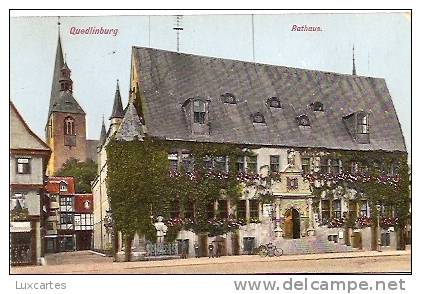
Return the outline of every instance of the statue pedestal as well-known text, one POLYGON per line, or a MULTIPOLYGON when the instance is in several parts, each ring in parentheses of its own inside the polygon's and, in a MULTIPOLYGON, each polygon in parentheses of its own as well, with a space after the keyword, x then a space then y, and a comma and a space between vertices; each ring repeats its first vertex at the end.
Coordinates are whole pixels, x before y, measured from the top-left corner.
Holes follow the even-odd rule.
POLYGON ((274 233, 275 231, 275 237, 280 238, 282 237, 282 229, 279 225, 275 228, 274 233))

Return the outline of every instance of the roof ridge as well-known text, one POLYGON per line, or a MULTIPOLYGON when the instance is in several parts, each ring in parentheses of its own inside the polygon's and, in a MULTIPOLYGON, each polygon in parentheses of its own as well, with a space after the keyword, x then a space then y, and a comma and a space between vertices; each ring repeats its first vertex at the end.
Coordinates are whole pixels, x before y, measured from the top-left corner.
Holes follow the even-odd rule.
POLYGON ((183 55, 204 58, 224 60, 227 61, 240 62, 248 64, 253 64, 259 66, 272 66, 284 68, 291 70, 292 69, 307 72, 321 73, 327 75, 334 75, 350 77, 350 78, 377 79, 383 80, 384 78, 380 77, 376 77, 359 75, 354 75, 345 73, 341 73, 332 71, 319 70, 294 67, 289 66, 258 62, 248 61, 236 59, 212 56, 201 55, 190 53, 179 52, 168 50, 157 48, 146 47, 140 46, 132 46, 132 48, 141 49, 152 50, 166 52, 175 54, 179 55, 183 55))

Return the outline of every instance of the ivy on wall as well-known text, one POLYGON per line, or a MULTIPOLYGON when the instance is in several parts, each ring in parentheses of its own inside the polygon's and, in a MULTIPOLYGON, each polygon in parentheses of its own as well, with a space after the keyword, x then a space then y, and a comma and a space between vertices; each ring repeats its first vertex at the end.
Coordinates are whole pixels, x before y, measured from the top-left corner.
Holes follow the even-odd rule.
POLYGON ((218 210, 214 219, 208 220, 207 205, 222 197, 230 200, 231 206, 235 205, 238 201, 242 191, 242 184, 235 171, 235 160, 229 161, 229 172, 212 172, 205 168, 203 158, 208 157, 226 156, 233 158, 249 154, 237 146, 226 144, 171 142, 147 138, 141 142, 137 141, 125 142, 113 140, 106 146, 108 168, 107 181, 110 204, 116 223, 116 229, 120 231, 127 236, 133 236, 136 232, 145 235, 147 239, 153 241, 155 237, 155 231, 153 224, 159 214, 168 222, 167 242, 175 239, 179 231, 184 228, 199 233, 207 233, 211 235, 218 235, 237 230, 242 223, 231 215, 226 219, 218 219, 218 210), (183 150, 189 153, 194 160, 194 172, 185 171, 181 166, 181 172, 169 172, 170 167, 167 155, 175 150, 183 150), (186 207, 193 203, 195 212, 194 219, 183 219, 177 222, 170 218, 173 202, 179 202, 182 216, 186 207))
MULTIPOLYGON (((209 143, 166 141, 147 137, 143 142, 136 141, 126 142, 113 140, 106 146, 108 165, 107 185, 110 204, 116 223, 116 228, 129 238, 136 233, 145 235, 148 240, 155 241, 155 231, 153 224, 158 215, 164 216, 168 226, 167 241, 173 241, 181 229, 191 230, 197 233, 205 233, 214 236, 237 230, 245 222, 232 215, 225 219, 218 217, 219 212, 210 220, 207 214, 207 205, 221 198, 229 199, 232 206, 237 204, 244 187, 254 186, 258 198, 266 203, 273 202, 274 197, 270 192, 271 182, 281 180, 278 174, 272 174, 265 176, 236 173, 235 158, 252 154, 249 150, 255 148, 250 146, 246 150, 241 145, 209 143), (170 172, 168 154, 180 151, 190 154, 194 162, 194 171, 182 170, 170 172), (220 156, 229 156, 229 172, 209 171, 205 166, 203 159, 207 157, 214 158, 220 156), (181 215, 190 204, 194 203, 194 219, 171 218, 171 210, 174 202, 180 203, 181 215)), ((353 189, 357 191, 357 199, 361 199, 362 195, 368 200, 374 218, 377 213, 375 206, 380 203, 393 208, 397 214, 396 227, 403 228, 408 221, 410 200, 408 168, 406 154, 395 152, 333 151, 307 148, 298 150, 306 157, 325 157, 341 159, 343 166, 349 166, 353 161, 369 168, 363 175, 352 175, 346 172, 341 175, 322 174, 319 170, 305 177, 310 183, 314 197, 313 206, 317 210, 317 203, 321 198, 322 193, 333 199, 333 188, 353 189), (388 166, 397 162, 397 175, 391 178, 382 174, 381 163, 388 166)), ((349 225, 352 221, 348 220, 344 222, 349 225)))

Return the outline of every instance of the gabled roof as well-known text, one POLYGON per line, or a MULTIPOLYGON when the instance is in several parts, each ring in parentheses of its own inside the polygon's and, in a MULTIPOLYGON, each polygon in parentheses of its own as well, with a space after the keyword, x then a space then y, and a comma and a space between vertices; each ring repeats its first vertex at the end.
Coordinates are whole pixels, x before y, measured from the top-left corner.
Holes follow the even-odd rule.
POLYGON ((73 177, 65 176, 55 176, 53 177, 48 177, 47 183, 46 186, 46 191, 49 193, 56 194, 62 194, 71 195, 75 194, 75 182, 73 177), (67 185, 67 190, 66 192, 62 192, 60 193, 60 183, 63 182, 67 185))
POLYGON ((137 113, 135 106, 131 103, 129 103, 127 108, 123 119, 117 131, 115 136, 117 140, 131 141, 136 140, 142 140, 144 135, 140 118, 137 113))
POLYGON ((139 86, 142 99, 142 113, 149 135, 174 140, 202 141, 297 147, 312 147, 353 150, 367 150, 406 151, 403 137, 400 126, 386 83, 384 79, 302 69, 200 56, 140 47, 133 47, 133 63, 140 79, 139 86), (189 130, 187 120, 181 109, 182 102, 191 97, 200 97, 210 100, 210 136, 205 138, 195 137, 189 130), (348 114, 363 110, 370 114, 370 144, 359 144, 350 136, 342 120, 348 114), (232 93, 239 100, 235 106, 223 102, 219 96, 225 93, 232 93), (261 112, 265 116, 266 125, 253 124, 249 114, 261 112), (274 96, 280 99, 283 108, 271 108, 267 106, 267 99, 274 96), (299 127, 296 117, 304 114, 309 117, 310 127, 299 127), (314 112, 309 105, 317 101, 323 103, 324 111, 314 112))
POLYGON ((50 154, 50 147, 33 132, 29 127, 17 109, 11 101, 10 102, 10 149, 17 150, 38 150, 47 154, 50 154))

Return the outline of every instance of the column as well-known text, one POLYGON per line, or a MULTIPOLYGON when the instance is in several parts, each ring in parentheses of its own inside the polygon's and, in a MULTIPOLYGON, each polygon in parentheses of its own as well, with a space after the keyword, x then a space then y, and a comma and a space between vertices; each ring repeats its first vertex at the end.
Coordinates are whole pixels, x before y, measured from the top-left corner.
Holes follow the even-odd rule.
POLYGON ((313 209, 312 204, 313 206, 313 200, 312 198, 308 198, 307 202, 309 211, 308 212, 309 222, 309 226, 307 230, 307 235, 310 236, 314 236, 315 231, 314 226, 314 220, 313 209))
POLYGON ((250 205, 248 197, 245 201, 246 201, 246 219, 247 225, 250 221, 250 205))
POLYGON ((280 237, 282 236, 281 219, 280 209, 281 207, 281 199, 277 197, 275 200, 275 221, 275 236, 279 238, 280 237))

